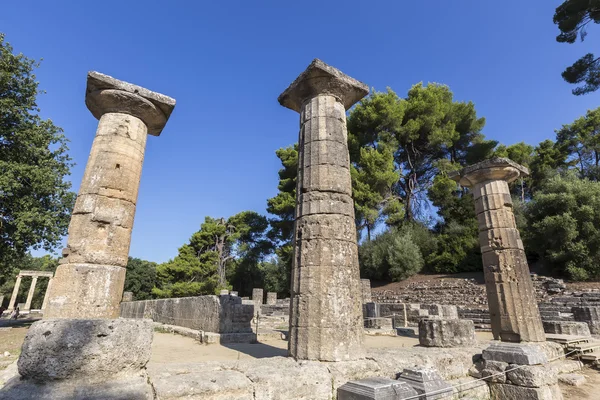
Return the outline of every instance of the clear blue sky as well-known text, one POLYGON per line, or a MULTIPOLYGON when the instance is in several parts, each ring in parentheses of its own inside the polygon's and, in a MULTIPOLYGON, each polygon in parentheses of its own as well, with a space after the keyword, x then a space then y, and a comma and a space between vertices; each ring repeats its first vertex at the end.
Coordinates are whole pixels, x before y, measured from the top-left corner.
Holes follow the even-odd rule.
POLYGON ((439 1, 188 1, 3 1, 0 28, 16 51, 44 61, 36 76, 47 93, 38 100, 43 115, 64 128, 76 166, 71 177, 77 191, 98 123, 83 104, 87 70, 95 70, 174 97, 178 103, 162 135, 148 140, 130 255, 160 262, 176 256, 178 248, 198 229, 205 216, 228 216, 247 209, 265 213, 266 199, 276 194, 278 164, 274 151, 297 141, 299 115, 277 104, 277 96, 316 57, 381 91, 388 86, 403 96, 412 85, 421 81, 447 83, 458 100, 473 100, 479 115, 486 117, 485 136, 510 144, 524 140, 532 145, 554 136, 553 130, 600 105, 598 93, 576 98, 560 76, 563 69, 584 54, 598 49, 600 30, 592 26, 585 42, 571 45, 555 43, 557 29, 551 18, 560 0, 515 0, 500 2, 467 0, 439 1))

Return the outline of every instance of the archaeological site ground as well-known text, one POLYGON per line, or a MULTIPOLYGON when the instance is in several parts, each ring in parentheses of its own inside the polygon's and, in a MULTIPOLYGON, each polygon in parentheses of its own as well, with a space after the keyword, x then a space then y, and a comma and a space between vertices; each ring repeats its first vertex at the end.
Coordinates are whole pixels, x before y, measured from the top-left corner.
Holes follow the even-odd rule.
POLYGON ((3 6, 0 20, 16 38, 11 45, 0 32, 0 400, 434 400, 600 400, 600 109, 593 97, 600 88, 600 59, 589 53, 567 67, 557 62, 565 56, 539 39, 550 22, 552 45, 584 41, 589 26, 600 23, 600 11, 595 3, 567 0, 552 10, 546 4, 508 5, 510 12, 486 5, 365 3, 297 5, 171 4, 152 2, 105 2, 64 9, 39 3, 31 15, 17 5, 3 6), (49 52, 52 72, 45 75, 38 62, 13 49, 13 44, 39 54, 49 52), (405 97, 385 86, 394 75, 412 83, 405 97), (267 206, 264 171, 272 171, 267 206), (44 82, 50 82, 51 101, 43 101, 44 82), (4 13, 25 18, 5 21, 4 13), (496 24, 510 19, 516 28, 496 24), (440 77, 452 84, 432 83, 440 77))

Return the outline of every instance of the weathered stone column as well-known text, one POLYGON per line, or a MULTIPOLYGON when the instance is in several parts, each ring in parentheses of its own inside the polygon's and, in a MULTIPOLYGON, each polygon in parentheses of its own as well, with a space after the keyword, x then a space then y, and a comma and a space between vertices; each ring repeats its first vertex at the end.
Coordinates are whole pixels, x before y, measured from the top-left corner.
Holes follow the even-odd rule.
POLYGON ((495 338, 505 342, 545 342, 545 335, 523 246, 515 221, 508 184, 522 175, 528 175, 528 169, 505 158, 494 158, 465 168, 452 176, 461 185, 472 189, 479 226, 479 236, 483 262, 487 296, 490 310, 492 330, 495 338))
POLYGON ((10 311, 14 310, 16 303, 17 297, 21 282, 22 278, 21 275, 17 275, 15 285, 13 290, 8 308, 9 312, 10 311))
POLYGON ((86 105, 99 123, 70 223, 68 242, 51 288, 45 318, 115 318, 119 316, 119 304, 122 297, 132 229, 144 156, 147 134, 159 136, 176 104, 174 99, 96 72, 89 72, 87 82, 86 105))
POLYGON ((362 297, 358 263, 356 234, 347 142, 346 116, 344 112, 368 93, 367 86, 317 59, 278 97, 280 104, 300 113, 299 152, 294 246, 295 250, 291 280, 289 355, 297 359, 332 361, 357 359, 363 357, 362 297))
POLYGON ((32 279, 31 286, 30 286, 28 294, 25 305, 24 310, 30 310, 31 306, 31 304, 38 278, 37 276, 33 276, 32 279))
POLYGON ((42 311, 44 311, 46 309, 51 286, 52 283, 54 278, 52 277, 50 277, 48 281, 48 282, 42 305, 42 311))

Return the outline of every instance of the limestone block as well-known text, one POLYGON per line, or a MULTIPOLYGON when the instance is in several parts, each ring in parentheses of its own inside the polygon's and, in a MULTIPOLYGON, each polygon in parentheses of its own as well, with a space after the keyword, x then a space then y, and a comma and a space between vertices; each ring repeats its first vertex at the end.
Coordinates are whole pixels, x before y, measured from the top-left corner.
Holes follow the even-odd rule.
POLYGON ((498 250, 513 249, 524 249, 523 244, 519 232, 516 228, 492 228, 484 231, 480 231, 479 235, 479 239, 482 253, 498 250))
MULTIPOLYGON (((320 116, 324 107, 339 107, 334 104, 338 102, 346 110, 362 98, 368 94, 369 90, 367 85, 355 79, 350 77, 339 70, 326 64, 319 59, 315 59, 302 74, 301 73, 278 98, 279 103, 283 106, 299 112, 305 111, 302 115, 303 119, 310 118, 315 112, 320 116), (313 103, 312 100, 318 97, 330 97, 335 99, 335 103, 332 100, 323 104, 320 102, 313 103), (306 107, 305 102, 309 98, 311 102, 311 107, 306 107)), ((345 116, 345 113, 336 112, 328 111, 332 117, 345 116)))
POLYGON ((152 381, 157 397, 162 400, 187 398, 192 399, 215 400, 235 399, 246 400, 254 400, 252 382, 243 374, 239 372, 231 370, 212 371, 208 370, 202 373, 202 380, 191 374, 172 374, 160 376, 152 381))
POLYGON ((304 151, 302 159, 303 167, 322 165, 331 165, 343 168, 349 168, 350 162, 348 148, 346 143, 342 143, 334 140, 309 140, 307 141, 305 136, 305 140, 303 148, 304 151))
POLYGON ((363 303, 364 304, 372 302, 372 299, 371 284, 369 279, 361 279, 361 287, 362 291, 363 303))
POLYGON ((562 395, 557 385, 550 386, 546 386, 539 388, 532 388, 499 383, 492 383, 490 386, 491 399, 497 399, 542 400, 562 400, 562 395))
POLYGON ((91 382, 100 382, 114 378, 116 374, 138 373, 150 359, 153 330, 151 322, 147 320, 136 320, 116 319, 108 320, 100 319, 92 320, 62 319, 60 320, 42 320, 31 325, 25 338, 18 364, 19 373, 24 378, 39 381, 47 381, 59 379, 84 378, 91 382))
POLYGON ((481 212, 496 210, 501 210, 506 207, 512 207, 512 201, 511 197, 509 193, 501 194, 485 195, 480 197, 475 203, 475 211, 478 216, 481 212))
POLYGON ((600 307, 596 306, 577 306, 572 308, 573 315, 576 321, 581 321, 585 322, 590 321, 600 321, 600 307))
POLYGON ((66 264, 83 263, 113 265, 125 267, 127 264, 131 238, 131 228, 125 228, 115 224, 106 223, 102 221, 94 220, 94 214, 73 214, 69 226, 69 231, 68 245, 63 251, 63 259, 61 259, 61 264, 66 264))
POLYGON ((275 292, 267 292, 266 303, 268 305, 275 305, 277 302, 277 293, 275 292))
POLYGON ((483 364, 483 368, 481 371, 481 378, 489 378, 485 380, 489 382, 502 383, 506 383, 506 374, 504 373, 508 367, 508 363, 497 361, 486 360, 483 364))
POLYGON ((557 376, 556 372, 544 365, 533 365, 521 366, 514 364, 510 364, 508 370, 509 370, 506 374, 509 381, 515 385, 529 387, 542 387, 548 385, 552 385, 557 383, 557 376))
POLYGON ((478 183, 473 186, 471 190, 474 199, 476 200, 483 196, 500 195, 510 193, 508 182, 503 179, 492 180, 486 179, 484 182, 478 183))
POLYGON ((571 386, 575 386, 577 387, 582 385, 586 382, 586 378, 584 375, 578 374, 563 374, 558 376, 558 381, 561 383, 571 386))
POLYGON ((352 195, 351 180, 349 169, 331 165, 315 165, 303 167, 299 173, 298 178, 302 192, 319 191, 334 192, 348 195, 352 195))
POLYGON ((133 301, 133 292, 125 291, 127 292, 123 292, 122 301, 123 302, 128 302, 133 301))
MULTIPOLYGON (((296 241, 295 245, 296 257, 299 268, 304 268, 312 266, 340 266, 337 268, 342 268, 350 266, 354 266, 349 273, 358 270, 358 251, 356 242, 336 239, 304 239, 296 241)), ((357 280, 356 285, 358 290, 359 284, 357 280)))
POLYGON ((23 380, 15 379, 8 383, 0 392, 0 400, 79 400, 104 399, 119 400, 123 399, 132 400, 154 400, 153 387, 148 382, 148 378, 145 373, 141 373, 124 376, 120 376, 115 379, 110 379, 100 382, 90 382, 86 378, 51 381, 40 383, 30 380, 23 380))
POLYGON ((296 219, 300 216, 306 216, 316 214, 332 214, 345 215, 354 218, 354 204, 351 196, 342 193, 320 192, 307 192, 298 194, 298 198, 296 210, 296 219))
POLYGON ((350 381, 338 388, 337 393, 337 400, 394 400, 408 398, 418 398, 418 392, 405 382, 401 382, 385 378, 373 377, 375 378, 368 378, 357 381, 350 381))
POLYGON ((511 207, 505 207, 495 210, 486 210, 478 214, 477 215, 479 226, 480 231, 486 230, 492 228, 514 228, 516 225, 514 214, 511 207))
POLYGON ((352 216, 333 214, 300 216, 296 221, 296 240, 324 239, 329 240, 333 239, 356 243, 356 225, 352 216))
POLYGON ((543 321, 543 324, 545 333, 556 334, 574 335, 581 336, 589 336, 591 335, 589 327, 585 322, 561 321, 543 321))
POLYGON ((261 305, 263 304, 264 292, 262 288, 254 288, 252 292, 252 301, 254 301, 256 305, 261 305))
MULTIPOLYGON (((347 144, 348 133, 345 121, 345 116, 343 121, 337 118, 324 115, 316 116, 315 114, 312 118, 301 122, 300 136, 304 138, 304 143, 309 142, 327 141, 347 144)), ((315 99, 322 99, 321 95, 315 99)))
POLYGON ((121 112, 139 117, 147 126, 150 134, 159 136, 174 108, 176 103, 174 99, 164 95, 130 83, 118 80, 107 75, 93 71, 88 73, 86 92, 86 105, 93 115, 98 118, 107 113, 121 112))
POLYGON ((125 279, 126 269, 121 266, 88 264, 61 264, 57 269, 52 284, 49 289, 48 302, 44 318, 77 318, 84 316, 91 318, 117 318, 120 313, 120 305, 125 279))
POLYGON ((73 214, 91 214, 90 221, 99 223, 115 225, 123 228, 132 229, 134 220, 135 210, 135 204, 128 201, 117 198, 108 197, 91 194, 79 194, 73 210, 73 214))
POLYGON ((254 383, 254 400, 288 399, 292 394, 295 399, 331 400, 332 396, 332 379, 325 364, 314 362, 308 362, 298 363, 289 358, 274 357, 266 359, 261 359, 260 363, 248 362, 252 367, 246 369, 245 363, 240 363, 240 369, 246 370, 246 376, 254 383))
MULTIPOLYGON (((336 121, 346 121, 346 115, 344 106, 333 96, 322 95, 311 98, 300 110, 300 123, 303 124, 313 120, 332 119, 334 123, 336 121)), ((332 140, 327 137, 314 137, 310 140, 332 140)), ((347 143, 347 139, 339 140, 340 143, 347 143)), ((313 121, 318 123, 320 121, 313 121)), ((319 129, 315 129, 314 130, 319 131, 319 129)))
POLYGON ((429 400, 444 398, 452 395, 453 391, 452 387, 442 379, 434 368, 405 368, 398 378, 398 381, 405 382, 418 392, 418 394, 421 395, 420 399, 429 400))
POLYGON ((498 361, 505 362, 510 364, 527 365, 544 364, 548 362, 548 358, 545 352, 538 345, 523 343, 492 343, 490 346, 483 350, 482 355, 484 360, 489 361, 498 361))
POLYGON ((419 323, 419 341, 420 345, 428 347, 447 347, 472 346, 475 342, 475 330, 473 321, 469 320, 451 319, 447 320, 443 319, 422 319, 419 323))

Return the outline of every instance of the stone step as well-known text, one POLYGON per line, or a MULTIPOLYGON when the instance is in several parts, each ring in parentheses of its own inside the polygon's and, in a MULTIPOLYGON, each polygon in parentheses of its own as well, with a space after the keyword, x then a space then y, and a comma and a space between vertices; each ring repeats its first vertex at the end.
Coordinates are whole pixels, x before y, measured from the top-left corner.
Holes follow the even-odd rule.
POLYGON ((568 350, 571 351, 575 350, 577 354, 581 354, 594 352, 595 350, 599 350, 600 352, 600 342, 595 341, 593 342, 582 343, 570 345, 566 346, 568 350))
POLYGON ((586 361, 596 361, 600 360, 600 351, 594 351, 594 352, 583 354, 579 356, 580 359, 586 361))
POLYGON ((545 335, 547 340, 550 341, 565 345, 575 345, 579 343, 587 343, 590 341, 590 337, 579 336, 575 335, 559 334, 554 334, 546 333, 545 335))

